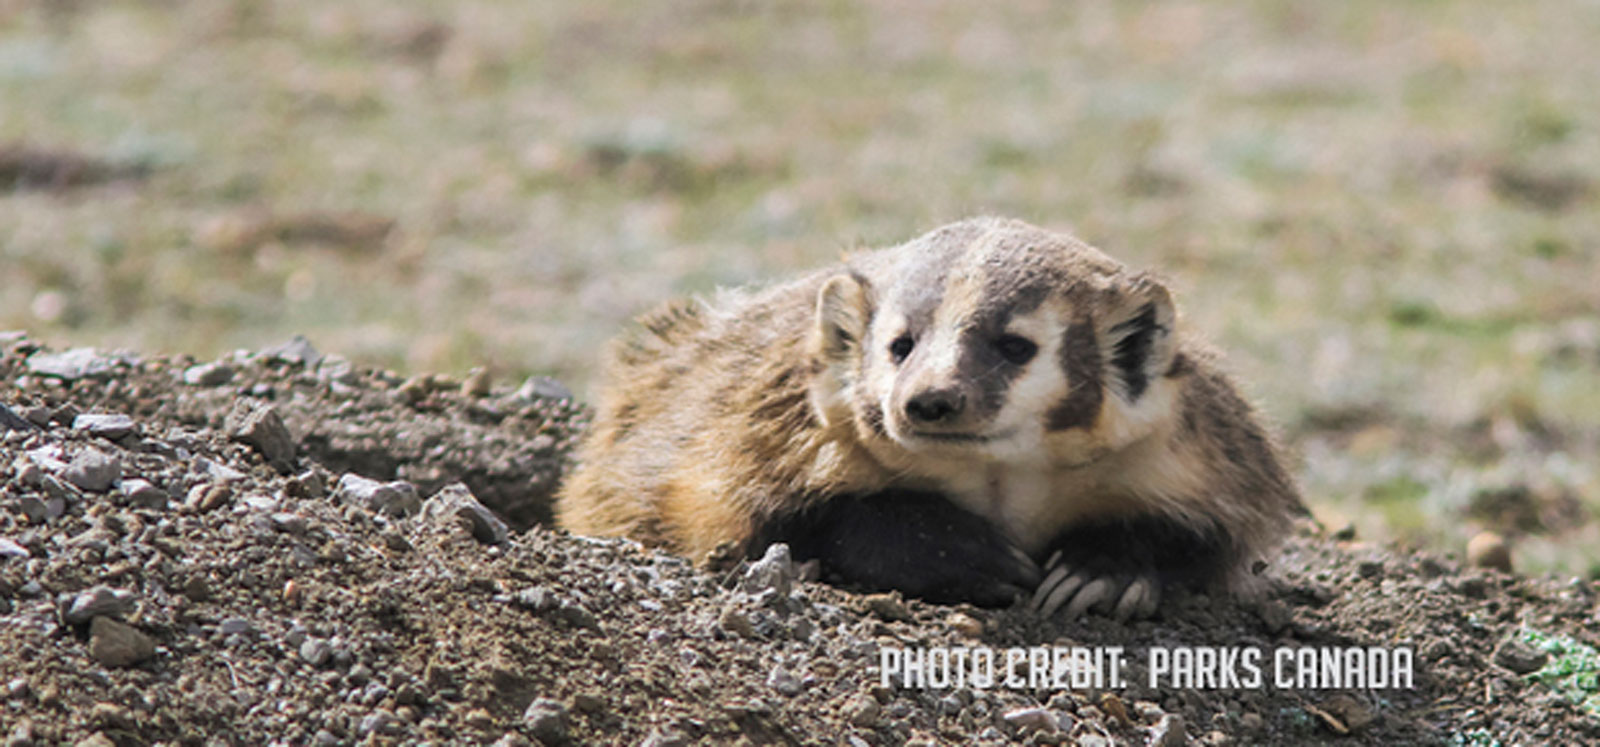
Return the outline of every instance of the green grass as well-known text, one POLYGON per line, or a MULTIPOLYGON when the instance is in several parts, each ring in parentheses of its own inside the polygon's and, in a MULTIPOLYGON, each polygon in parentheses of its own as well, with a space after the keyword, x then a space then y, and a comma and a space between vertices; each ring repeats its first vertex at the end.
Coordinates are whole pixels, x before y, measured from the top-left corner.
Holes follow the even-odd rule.
POLYGON ((1592 715, 1600 716, 1600 652, 1593 647, 1577 642, 1569 636, 1547 634, 1524 627, 1519 634, 1523 642, 1536 647, 1550 655, 1549 661, 1540 670, 1526 675, 1528 679, 1542 683, 1575 704, 1581 706, 1592 715))
MULTIPOLYGON (((1600 52, 1600 11, 1555 0, 1520 3, 1073 3, 617 2, 138 2, 64 3, 18 0, 0 8, 0 138, 146 169, 146 178, 72 189, 0 191, 0 328, 25 328, 52 342, 211 354, 278 342, 297 332, 367 364, 417 371, 555 374, 585 392, 602 343, 629 317, 676 294, 783 275, 975 213, 1001 213, 1075 231, 1123 259, 1169 276, 1189 320, 1230 352, 1232 364, 1305 458, 1297 471, 1320 513, 1354 518, 1366 537, 1406 536, 1457 549, 1477 527, 1461 519, 1475 480, 1507 472, 1534 482, 1543 460, 1565 453, 1583 465, 1557 480, 1592 510, 1600 501, 1592 454, 1600 437, 1600 345, 1581 328, 1600 306, 1600 52), (299 230, 331 215, 394 221, 376 242, 299 230), (1375 411, 1390 440, 1311 425, 1308 413, 1375 411), (1409 503, 1368 501, 1400 477, 1426 487, 1409 503), (1482 445, 1502 422, 1545 437, 1482 445)), ((1588 569, 1594 553, 1519 552, 1535 568, 1588 569)))

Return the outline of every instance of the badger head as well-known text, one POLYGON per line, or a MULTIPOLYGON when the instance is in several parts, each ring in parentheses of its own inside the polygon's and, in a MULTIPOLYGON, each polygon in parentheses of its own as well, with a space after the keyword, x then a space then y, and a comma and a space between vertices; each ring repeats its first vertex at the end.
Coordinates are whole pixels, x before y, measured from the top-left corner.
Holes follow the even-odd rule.
POLYGON ((1121 264, 1079 241, 1018 222, 985 219, 948 226, 888 252, 873 272, 851 270, 830 278, 818 291, 811 347, 816 364, 810 400, 819 419, 827 425, 849 424, 859 439, 879 452, 897 452, 897 464, 984 462, 1037 463, 1060 467, 1083 466, 1149 435, 1175 417, 1176 377, 1181 373, 1175 333, 1175 312, 1168 290, 1150 277, 1128 272, 1121 264))

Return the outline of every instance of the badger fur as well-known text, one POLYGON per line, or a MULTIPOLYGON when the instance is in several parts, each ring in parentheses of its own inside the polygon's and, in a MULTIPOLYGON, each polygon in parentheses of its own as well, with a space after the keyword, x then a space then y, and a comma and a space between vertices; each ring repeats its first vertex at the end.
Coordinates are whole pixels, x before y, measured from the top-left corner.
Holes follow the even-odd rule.
POLYGON ((1074 238, 1011 220, 984 218, 950 224, 900 246, 857 254, 844 263, 760 291, 723 293, 710 300, 676 303, 640 319, 639 329, 615 343, 606 367, 595 421, 557 503, 558 524, 578 534, 630 536, 699 559, 721 546, 758 556, 769 542, 786 541, 798 560, 817 559, 832 577, 861 587, 897 589, 926 599, 1000 605, 1028 592, 1039 611, 1076 616, 1094 609, 1122 617, 1151 615, 1164 589, 1176 585, 1238 588, 1247 568, 1282 536, 1302 504, 1272 440, 1205 346, 1183 330, 1167 288, 1074 238))

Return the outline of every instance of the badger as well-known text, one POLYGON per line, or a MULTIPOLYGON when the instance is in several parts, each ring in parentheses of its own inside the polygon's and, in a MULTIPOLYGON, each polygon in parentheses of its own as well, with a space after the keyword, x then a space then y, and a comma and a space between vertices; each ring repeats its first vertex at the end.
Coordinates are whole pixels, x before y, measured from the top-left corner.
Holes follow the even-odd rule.
POLYGON ((1075 618, 1092 610, 1121 619, 1152 616, 1165 592, 1179 586, 1241 591, 1258 563, 1304 509, 1275 443, 1206 345, 1182 327, 1168 288, 1148 273, 1136 272, 1076 238, 1010 219, 980 218, 950 224, 896 247, 856 253, 840 264, 755 291, 723 291, 709 299, 675 302, 645 316, 613 345, 603 371, 594 423, 556 500, 557 525, 580 535, 623 535, 700 560, 730 548, 741 556, 757 556, 772 542, 786 542, 797 561, 817 560, 831 581, 938 601, 1001 607, 1026 597, 1041 614, 1075 618))

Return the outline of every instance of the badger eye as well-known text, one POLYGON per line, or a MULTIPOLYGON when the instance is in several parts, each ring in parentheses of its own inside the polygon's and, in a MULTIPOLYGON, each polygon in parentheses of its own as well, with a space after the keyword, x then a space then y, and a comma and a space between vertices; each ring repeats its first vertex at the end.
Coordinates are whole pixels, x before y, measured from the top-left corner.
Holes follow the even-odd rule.
POLYGON ((1030 361, 1037 353, 1038 347, 1035 343, 1023 337, 1012 334, 1007 334, 999 337, 995 342, 995 347, 1003 359, 1014 365, 1023 365, 1030 361))
POLYGON ((892 360, 897 364, 904 361, 914 347, 914 342, 909 335, 901 335, 893 340, 889 346, 889 352, 892 360))

